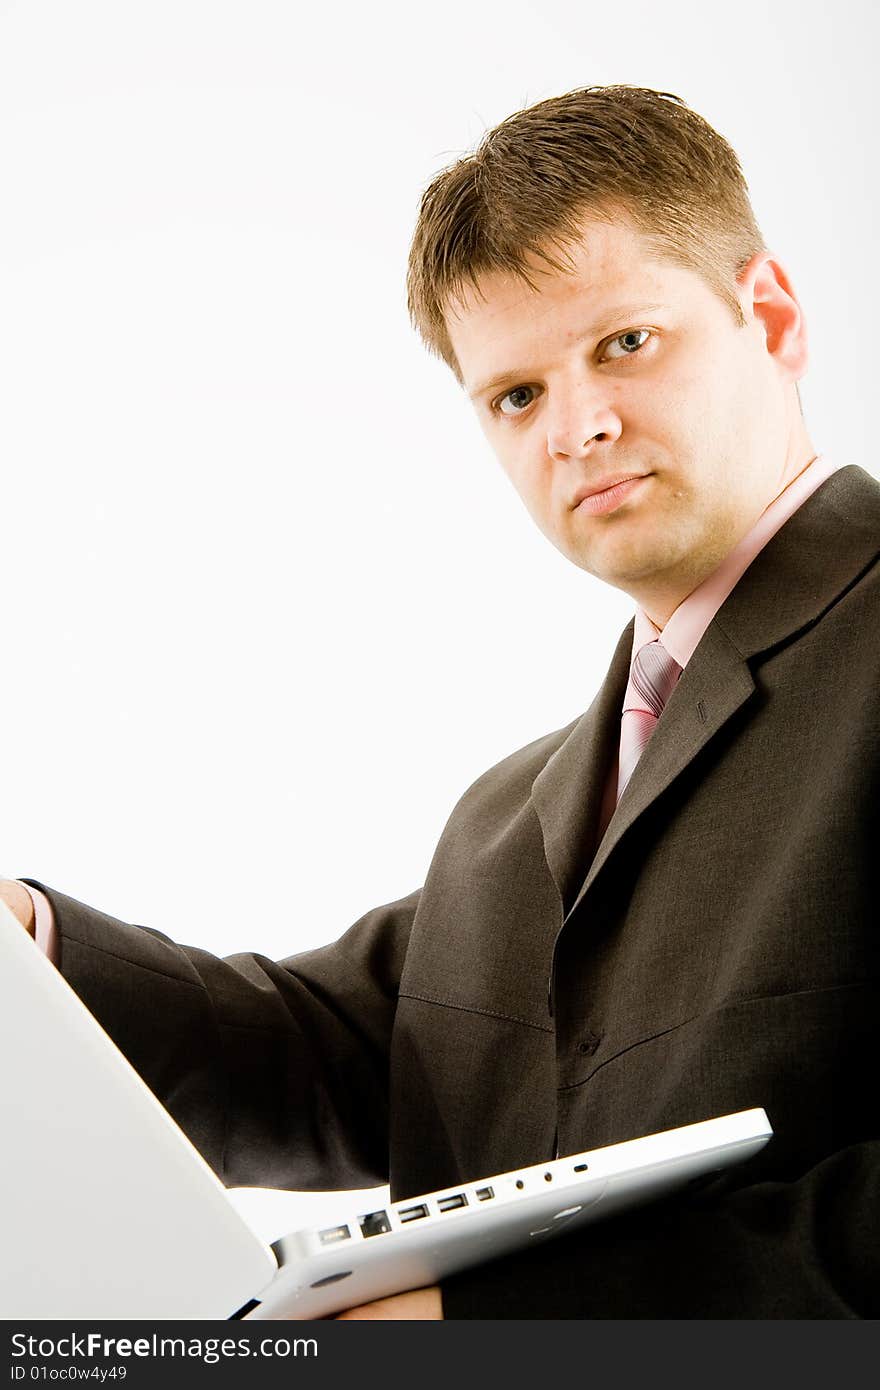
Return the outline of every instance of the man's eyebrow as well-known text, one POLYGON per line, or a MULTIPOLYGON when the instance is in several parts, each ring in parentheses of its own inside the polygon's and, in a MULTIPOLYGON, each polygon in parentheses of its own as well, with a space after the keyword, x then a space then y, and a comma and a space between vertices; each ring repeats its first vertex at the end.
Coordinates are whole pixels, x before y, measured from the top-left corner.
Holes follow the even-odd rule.
MULTIPOLYGON (((603 311, 599 318, 586 330, 579 341, 607 331, 616 322, 648 312, 666 308, 665 304, 657 302, 638 301, 611 307, 603 311)), ((511 382, 524 381, 534 374, 528 369, 512 369, 499 374, 476 387, 469 395, 469 399, 473 400, 494 389, 511 382)))

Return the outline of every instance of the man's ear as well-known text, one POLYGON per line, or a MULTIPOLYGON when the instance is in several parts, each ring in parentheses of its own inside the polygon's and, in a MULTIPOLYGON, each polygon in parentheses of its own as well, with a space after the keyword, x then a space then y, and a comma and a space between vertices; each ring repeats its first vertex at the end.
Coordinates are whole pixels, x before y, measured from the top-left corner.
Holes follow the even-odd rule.
POLYGON ((788 381, 797 382, 806 374, 808 363, 808 346, 806 325, 801 307, 784 266, 770 251, 761 251, 752 258, 737 277, 738 290, 747 323, 756 322, 763 330, 767 351, 774 359, 788 381))

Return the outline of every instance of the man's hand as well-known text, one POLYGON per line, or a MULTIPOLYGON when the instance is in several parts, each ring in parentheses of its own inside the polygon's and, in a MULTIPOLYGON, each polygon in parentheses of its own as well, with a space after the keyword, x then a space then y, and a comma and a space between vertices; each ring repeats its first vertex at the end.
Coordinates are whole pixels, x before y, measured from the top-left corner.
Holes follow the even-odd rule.
POLYGON ((438 1286, 431 1286, 426 1288, 395 1295, 337 1314, 335 1320, 443 1320, 441 1292, 438 1286))
POLYGON ((24 886, 13 880, 0 879, 0 898, 10 909, 28 933, 33 937, 35 932, 35 918, 32 899, 24 886))

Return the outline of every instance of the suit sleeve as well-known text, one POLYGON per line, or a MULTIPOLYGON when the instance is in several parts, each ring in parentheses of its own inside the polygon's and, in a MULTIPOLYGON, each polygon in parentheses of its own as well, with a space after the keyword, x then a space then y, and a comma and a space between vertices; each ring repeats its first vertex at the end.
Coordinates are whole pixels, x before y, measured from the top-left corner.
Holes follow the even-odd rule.
POLYGON ((693 1197, 646 1207, 452 1277, 441 1285, 445 1317, 463 1319, 874 1319, 880 1317, 880 1142, 865 1142, 837 1152, 792 1183, 763 1183, 712 1196, 693 1197))
POLYGON ((224 1183, 304 1190, 365 1187, 388 1182, 388 1054, 401 969, 419 892, 368 913, 334 944, 278 962, 249 952, 221 959, 201 949, 178 945, 157 930, 122 923, 34 880, 26 880, 49 898, 60 940, 60 971, 224 1183))

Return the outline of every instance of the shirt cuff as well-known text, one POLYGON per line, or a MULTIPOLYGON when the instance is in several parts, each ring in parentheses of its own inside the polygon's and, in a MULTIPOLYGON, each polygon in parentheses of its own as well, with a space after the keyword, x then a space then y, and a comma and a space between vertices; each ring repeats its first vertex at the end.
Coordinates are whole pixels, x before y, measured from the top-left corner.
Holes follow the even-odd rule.
POLYGON ((37 946, 57 968, 60 961, 60 945, 51 904, 46 896, 39 890, 26 883, 22 883, 32 899, 35 916, 34 938, 37 946))

